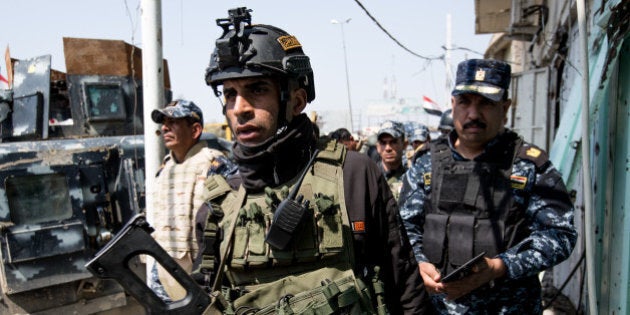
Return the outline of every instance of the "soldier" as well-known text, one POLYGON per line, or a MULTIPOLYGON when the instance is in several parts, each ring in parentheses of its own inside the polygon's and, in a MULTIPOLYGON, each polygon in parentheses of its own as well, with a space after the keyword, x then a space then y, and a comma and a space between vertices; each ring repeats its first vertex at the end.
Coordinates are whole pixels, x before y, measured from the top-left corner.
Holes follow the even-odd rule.
POLYGON ((538 273, 557 264, 567 258, 573 250, 577 236, 573 223, 573 207, 560 174, 549 161, 545 152, 535 146, 525 142, 514 132, 504 127, 506 114, 511 102, 507 97, 511 73, 510 65, 493 60, 467 60, 458 65, 456 85, 452 93, 452 108, 455 130, 431 143, 428 149, 422 152, 406 175, 401 194, 400 210, 419 264, 419 270, 435 307, 443 314, 542 314, 541 287, 537 277, 538 273), (444 276, 473 257, 485 253, 484 259, 472 268, 473 273, 453 282, 441 282, 444 276))
MULTIPOLYGON (((161 125, 161 136, 166 147, 170 151, 165 157, 156 178, 153 211, 154 238, 188 273, 192 272, 193 260, 198 254, 198 247, 194 235, 194 219, 197 211, 208 197, 204 185, 207 174, 221 172, 226 175, 235 169, 230 161, 219 151, 206 147, 205 142, 199 142, 203 127, 203 113, 193 102, 185 100, 176 100, 159 109, 153 111, 151 116, 153 121, 161 125)), ((163 300, 168 301, 181 299, 185 292, 158 264, 154 264, 147 283, 163 300)))
POLYGON ((412 166, 415 154, 420 151, 426 147, 431 139, 430 134, 428 127, 422 124, 418 124, 413 130, 409 138, 409 143, 410 141, 411 149, 406 150, 407 166, 408 168, 412 166))
POLYGON ((352 151, 358 151, 358 142, 349 130, 345 128, 340 128, 330 133, 329 137, 336 140, 341 143, 345 145, 346 149, 352 151))
POLYGON ((238 8, 229 10, 229 18, 216 21, 225 30, 217 42, 205 77, 217 96, 222 94, 225 102, 223 110, 235 138, 233 151, 242 182, 237 192, 228 190, 220 177, 214 176, 206 182, 212 196, 205 235, 212 235, 218 219, 223 237, 219 246, 206 247, 200 273, 208 276, 213 269, 218 271, 212 286, 214 302, 208 311, 259 313, 266 312, 363 313, 422 314, 431 306, 416 268, 416 262, 398 213, 396 205, 385 180, 375 164, 365 155, 347 149, 335 141, 318 143, 313 131, 313 124, 302 111, 315 97, 313 74, 309 60, 297 38, 274 26, 251 23, 250 9, 238 8))
POLYGON ((448 109, 442 113, 439 124, 438 129, 440 132, 441 136, 446 136, 452 129, 453 131, 453 124, 452 109, 448 109))
POLYGON ((403 161, 404 150, 407 146, 407 142, 405 139, 405 131, 404 127, 401 123, 392 121, 386 121, 381 125, 377 135, 377 150, 380 156, 379 167, 383 173, 396 200, 398 200, 402 183, 401 179, 407 169, 406 165, 403 161))

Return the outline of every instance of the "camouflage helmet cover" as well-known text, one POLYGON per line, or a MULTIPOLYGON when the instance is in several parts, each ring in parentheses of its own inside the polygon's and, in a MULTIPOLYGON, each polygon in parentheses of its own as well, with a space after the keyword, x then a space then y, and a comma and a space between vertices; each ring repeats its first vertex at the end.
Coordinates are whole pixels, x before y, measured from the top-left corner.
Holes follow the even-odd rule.
POLYGON ((161 124, 163 123, 165 117, 174 118, 190 118, 198 122, 203 126, 203 115, 202 111, 194 102, 182 99, 178 99, 167 104, 164 108, 160 109, 156 109, 152 111, 151 116, 152 120, 156 123, 161 124))

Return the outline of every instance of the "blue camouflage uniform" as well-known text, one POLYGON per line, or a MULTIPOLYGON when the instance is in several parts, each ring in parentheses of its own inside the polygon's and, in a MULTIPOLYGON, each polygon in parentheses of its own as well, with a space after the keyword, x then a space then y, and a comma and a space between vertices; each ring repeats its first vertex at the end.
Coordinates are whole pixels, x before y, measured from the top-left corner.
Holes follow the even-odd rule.
MULTIPOLYGON (((544 152, 524 142, 521 152, 528 152, 515 157, 512 169, 512 201, 525 211, 524 217, 528 235, 498 255, 503 261, 508 270, 505 276, 479 288, 454 301, 448 301, 443 294, 432 295, 432 302, 440 314, 505 314, 542 313, 541 289, 537 274, 569 257, 576 242, 577 234, 573 224, 573 208, 560 174, 548 160, 544 152), (518 179, 518 183, 514 183, 514 178, 518 179)), ((400 212, 418 262, 429 262, 423 247, 423 237, 425 218, 425 198, 431 194, 431 182, 432 162, 430 150, 422 150, 415 155, 413 163, 403 180, 403 185, 399 201, 400 212)), ((483 153, 474 159, 475 163, 490 160, 489 151, 496 146, 504 145, 506 138, 500 134, 488 143, 483 153)), ((448 136, 448 145, 455 161, 467 161, 454 148, 453 144, 457 138, 457 133, 453 130, 448 136)))

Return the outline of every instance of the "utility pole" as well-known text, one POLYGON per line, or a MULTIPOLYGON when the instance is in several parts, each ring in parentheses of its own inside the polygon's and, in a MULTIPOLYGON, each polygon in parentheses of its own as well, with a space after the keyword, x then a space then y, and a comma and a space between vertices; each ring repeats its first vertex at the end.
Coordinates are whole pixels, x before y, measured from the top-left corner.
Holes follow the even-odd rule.
MULTIPOLYGON (((159 167, 164 151, 159 139, 154 132, 159 128, 153 121, 151 117, 152 111, 164 105, 164 65, 162 51, 162 29, 161 0, 142 0, 141 4, 142 8, 142 37, 143 49, 142 53, 143 87, 143 97, 144 111, 143 115, 144 127, 145 176, 145 203, 147 219, 151 224, 154 217, 152 208, 153 202, 153 197, 152 193, 154 189, 155 183, 153 179, 159 167)), ((146 262, 147 279, 149 278, 150 272, 153 265, 152 257, 149 256, 146 262)))
POLYGON ((347 91, 350 120, 350 128, 351 132, 354 132, 353 117, 352 107, 351 102, 351 95, 350 90, 349 75, 347 57, 346 46, 345 41, 345 37, 343 25, 350 22, 351 18, 349 18, 344 21, 340 22, 336 20, 331 20, 331 23, 340 25, 341 29, 342 37, 342 41, 344 57, 346 80, 347 91))

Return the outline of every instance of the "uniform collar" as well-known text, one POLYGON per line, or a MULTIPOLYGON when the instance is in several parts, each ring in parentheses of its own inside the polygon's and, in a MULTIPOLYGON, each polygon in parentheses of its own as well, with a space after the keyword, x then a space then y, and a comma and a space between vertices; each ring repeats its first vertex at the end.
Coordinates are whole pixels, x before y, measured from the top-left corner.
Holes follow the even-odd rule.
POLYGON ((189 149, 185 156, 183 161, 177 161, 172 151, 169 151, 169 153, 171 160, 178 164, 180 164, 187 160, 191 157, 195 155, 202 150, 205 146, 200 142, 202 141, 199 141, 189 149))
POLYGON ((378 164, 386 179, 404 174, 406 172, 406 168, 404 163, 402 163, 399 167, 394 170, 386 171, 384 168, 383 163, 381 160, 378 164))
MULTIPOLYGON (((485 146, 483 152, 473 160, 487 160, 489 152, 495 152, 498 146, 503 143, 503 139, 514 133, 507 128, 504 128, 504 131, 500 133, 488 142, 485 146)), ((453 129, 448 135, 448 143, 449 147, 453 153, 456 160, 469 160, 462 156, 455 148, 454 144, 458 138, 457 132, 453 129)))

